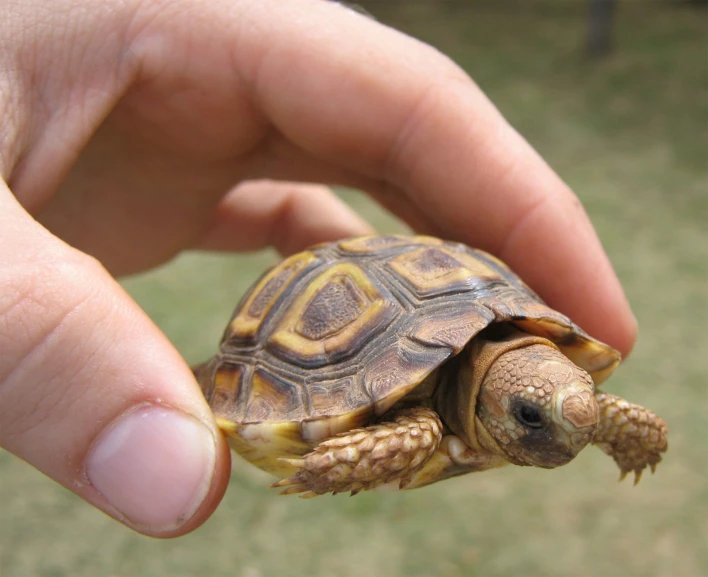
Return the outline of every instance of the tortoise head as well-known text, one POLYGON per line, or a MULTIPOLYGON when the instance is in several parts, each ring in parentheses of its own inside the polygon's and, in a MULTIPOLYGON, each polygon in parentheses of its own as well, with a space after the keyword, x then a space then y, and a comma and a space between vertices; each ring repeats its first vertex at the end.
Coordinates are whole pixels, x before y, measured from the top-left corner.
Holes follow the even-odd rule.
MULTIPOLYGON (((491 365, 481 385, 476 410, 478 419, 496 444, 496 453, 500 449, 508 460, 515 464, 552 468, 569 463, 595 436, 599 421, 599 408, 594 395, 594 385, 590 376, 553 347, 541 344, 535 344, 503 353, 491 365)), ((479 439, 484 445, 484 437, 479 439)))

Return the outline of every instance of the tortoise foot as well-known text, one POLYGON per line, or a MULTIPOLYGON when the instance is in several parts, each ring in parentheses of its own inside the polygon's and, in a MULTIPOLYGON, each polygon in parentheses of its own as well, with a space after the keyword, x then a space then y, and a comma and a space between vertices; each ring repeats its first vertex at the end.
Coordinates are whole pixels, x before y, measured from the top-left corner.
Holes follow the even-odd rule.
POLYGON ((272 484, 271 488, 283 488, 280 494, 292 494, 299 493, 301 497, 307 498, 328 493, 349 492, 353 495, 363 490, 369 490, 397 480, 399 489, 405 488, 413 477, 428 461, 436 451, 442 438, 442 425, 437 414, 429 408, 417 407, 396 412, 392 422, 380 423, 364 428, 346 432, 324 441, 311 452, 301 458, 280 460, 298 468, 294 475, 272 484))
POLYGON ((668 430, 665 421, 646 408, 629 402, 619 397, 604 393, 597 393, 596 398, 600 408, 600 421, 599 428, 593 443, 614 459, 621 471, 620 480, 622 480, 632 471, 635 475, 634 485, 640 481, 643 471, 648 467, 654 472, 668 446, 667 437, 668 430))

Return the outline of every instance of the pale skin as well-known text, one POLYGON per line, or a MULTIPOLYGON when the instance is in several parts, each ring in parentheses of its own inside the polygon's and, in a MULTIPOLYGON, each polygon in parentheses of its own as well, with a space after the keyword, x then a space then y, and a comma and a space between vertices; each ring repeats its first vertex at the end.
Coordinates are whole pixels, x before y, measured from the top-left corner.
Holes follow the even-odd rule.
POLYGON ((117 284, 114 277, 152 268, 185 249, 240 251, 272 245, 285 255, 317 242, 369 232, 369 227, 322 186, 265 181, 234 187, 252 179, 345 184, 365 190, 418 231, 463 241, 499 255, 552 306, 567 314, 590 333, 628 355, 635 340, 636 324, 609 262, 578 199, 530 146, 515 132, 465 73, 436 50, 342 7, 317 0, 173 0, 0 1, 0 29, 0 441, 0 445, 126 525, 149 535, 177 536, 195 529, 212 514, 227 487, 229 452, 187 364, 148 317, 117 284), (357 50, 341 38, 356 38, 357 50), (181 450, 166 442, 179 437, 181 450))

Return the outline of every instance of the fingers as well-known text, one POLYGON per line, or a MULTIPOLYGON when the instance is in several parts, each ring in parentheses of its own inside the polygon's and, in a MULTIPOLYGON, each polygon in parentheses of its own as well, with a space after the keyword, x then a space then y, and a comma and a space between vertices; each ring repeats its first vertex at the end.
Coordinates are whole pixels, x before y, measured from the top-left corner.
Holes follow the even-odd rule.
MULTIPOLYGON (((97 3, 120 23, 108 49, 93 50, 94 22, 116 24, 97 10, 80 44, 70 43, 91 64, 79 78, 29 75, 30 79, 45 78, 37 92, 51 98, 38 109, 60 109, 37 138, 24 139, 34 146, 17 147, 19 162, 12 175, 15 190, 27 207, 45 206, 44 222, 69 242, 97 256, 112 271, 125 272, 151 266, 191 244, 210 209, 225 189, 245 178, 264 177, 292 178, 299 168, 272 143, 277 138, 290 142, 319 174, 308 175, 308 181, 324 181, 330 175, 352 175, 351 181, 373 180, 372 190, 383 203, 420 228, 487 249, 502 257, 552 305, 566 313, 595 336, 628 353, 634 341, 636 325, 608 259, 575 196, 503 118, 464 72, 435 50, 332 2, 310 0, 216 1, 208 3, 187 1, 172 3, 142 2, 116 11, 114 3, 97 3), (48 201, 51 190, 78 149, 84 150, 59 195, 48 201), (55 97, 57 84, 73 94, 71 99, 55 97), (107 110, 114 110, 98 132, 95 128, 107 110), (73 136, 67 155, 67 143, 56 135, 73 136), (119 73, 105 62, 122 62, 119 73), (126 96, 114 107, 119 94, 126 96)), ((53 66, 57 56, 50 42, 42 53, 44 66, 52 71, 70 69, 53 66)), ((27 69, 24 61, 10 61, 19 70, 27 69)), ((24 122, 34 123, 39 116, 27 113, 24 122)))
POLYGON ((291 254, 314 244, 346 237, 372 234, 372 229, 343 202, 336 197, 327 187, 320 185, 270 181, 251 181, 242 184, 233 190, 220 202, 207 226, 204 236, 198 241, 197 248, 212 250, 254 250, 273 245, 282 254, 291 254))
POLYGON ((173 347, 104 270, 93 260, 61 243, 31 221, 4 186, 0 191, 0 287, 0 445, 125 524, 149 535, 167 536, 182 534, 201 524, 215 508, 225 489, 229 465, 228 451, 190 371, 173 347))
POLYGON ((300 2, 285 4, 265 15, 272 3, 262 3, 246 15, 238 54, 234 57, 267 116, 283 134, 313 155, 375 179, 405 192, 404 196, 386 199, 386 205, 404 207, 410 202, 426 215, 432 226, 447 236, 490 250, 503 258, 551 304, 572 317, 584 328, 627 354, 634 343, 636 326, 623 292, 593 228, 574 194, 511 127, 464 73, 430 48, 333 4, 300 2), (342 38, 356 38, 356 49, 342 38), (308 6, 308 17, 301 17, 304 5, 308 6))

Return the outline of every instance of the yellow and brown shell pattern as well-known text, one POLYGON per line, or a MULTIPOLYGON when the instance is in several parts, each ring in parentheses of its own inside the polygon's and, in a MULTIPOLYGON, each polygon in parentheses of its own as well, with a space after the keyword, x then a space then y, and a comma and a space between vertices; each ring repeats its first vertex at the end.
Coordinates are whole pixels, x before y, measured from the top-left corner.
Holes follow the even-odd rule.
POLYGON ((290 257, 265 273, 242 300, 224 334, 219 353, 197 373, 202 388, 234 450, 258 466, 276 475, 287 475, 292 471, 277 458, 304 454, 326 437, 373 422, 444 362, 460 352, 477 333, 493 322, 511 322, 526 332, 552 339, 571 360, 589 372, 597 385, 608 377, 619 361, 617 352, 587 335, 568 318, 545 305, 504 263, 482 251, 430 237, 371 236, 320 245, 290 257))

